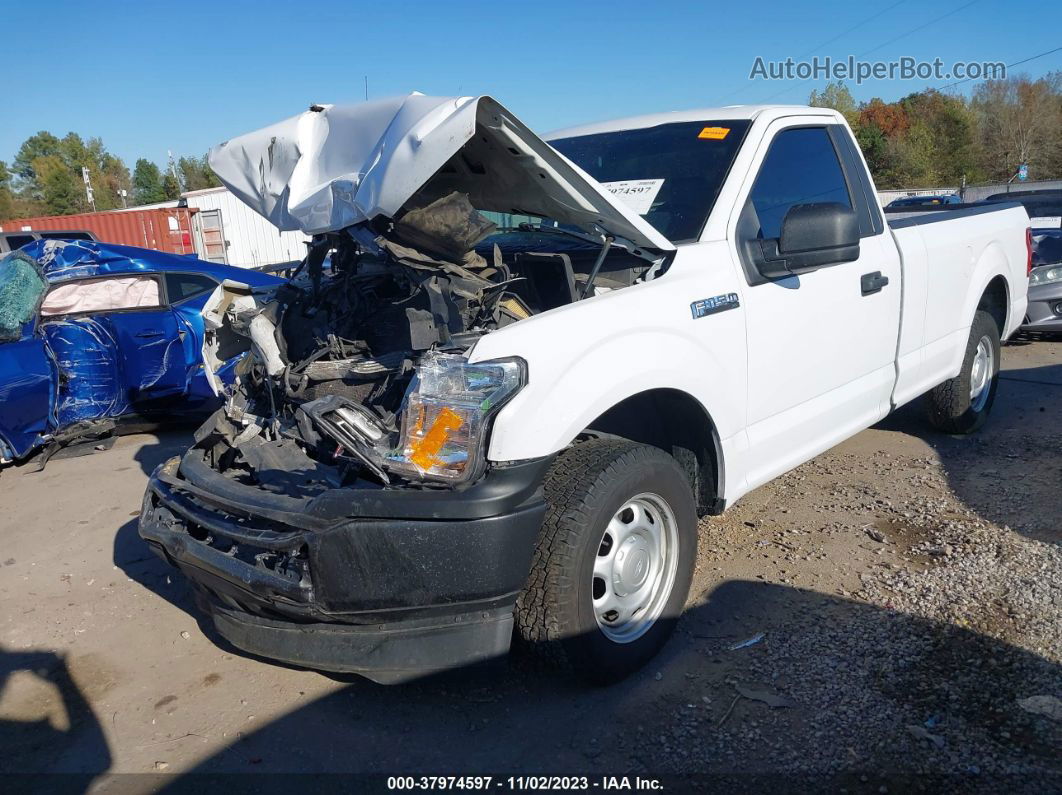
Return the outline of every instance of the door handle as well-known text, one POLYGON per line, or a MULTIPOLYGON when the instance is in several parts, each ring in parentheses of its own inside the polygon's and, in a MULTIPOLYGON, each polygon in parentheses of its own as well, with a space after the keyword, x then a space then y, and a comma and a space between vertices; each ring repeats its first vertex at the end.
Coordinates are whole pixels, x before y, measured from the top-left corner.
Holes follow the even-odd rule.
POLYGON ((861 275, 861 295, 866 296, 880 292, 883 288, 889 284, 889 278, 882 275, 880 271, 861 275))
POLYGON ((151 338, 158 337, 162 336, 162 331, 153 329, 147 329, 136 333, 134 337, 141 338, 151 338))

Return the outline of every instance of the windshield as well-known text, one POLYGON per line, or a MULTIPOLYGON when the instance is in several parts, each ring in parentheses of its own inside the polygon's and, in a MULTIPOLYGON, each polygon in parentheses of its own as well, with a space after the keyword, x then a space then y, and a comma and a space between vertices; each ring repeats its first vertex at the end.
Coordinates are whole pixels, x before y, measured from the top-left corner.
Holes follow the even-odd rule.
POLYGON ((20 339, 22 326, 32 318, 47 285, 35 264, 23 255, 14 252, 0 260, 0 342, 20 339))
POLYGON ((550 140, 550 144, 589 174, 674 243, 687 242, 698 238, 749 125, 748 119, 673 123, 640 129, 619 131, 550 140))

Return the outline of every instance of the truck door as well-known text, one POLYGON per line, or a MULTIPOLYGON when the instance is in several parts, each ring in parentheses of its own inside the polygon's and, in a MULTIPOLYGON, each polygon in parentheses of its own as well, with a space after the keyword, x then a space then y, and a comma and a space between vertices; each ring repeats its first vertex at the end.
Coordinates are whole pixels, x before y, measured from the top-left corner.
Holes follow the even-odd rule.
POLYGON ((775 122, 764 137, 748 181, 742 192, 733 228, 734 255, 748 282, 744 295, 747 330, 748 388, 749 488, 761 484, 879 420, 887 413, 895 375, 894 363, 899 327, 900 266, 895 247, 887 235, 861 159, 853 152, 846 128, 812 116, 788 118, 775 122), (748 255, 749 246, 779 240, 784 220, 794 206, 822 203, 839 203, 857 213, 860 240, 857 258, 782 278, 764 278, 748 255))

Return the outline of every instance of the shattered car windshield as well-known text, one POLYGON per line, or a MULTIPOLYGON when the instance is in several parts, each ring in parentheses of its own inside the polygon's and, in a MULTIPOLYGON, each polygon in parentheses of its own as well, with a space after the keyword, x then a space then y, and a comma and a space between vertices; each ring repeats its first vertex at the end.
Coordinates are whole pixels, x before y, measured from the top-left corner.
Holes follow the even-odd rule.
POLYGON ((31 319, 46 288, 46 283, 34 263, 24 256, 13 252, 0 261, 0 340, 7 341, 19 339, 22 326, 31 319))
POLYGON ((550 144, 602 184, 674 243, 696 240, 701 231, 749 125, 748 120, 669 123, 653 127, 550 140, 550 144))

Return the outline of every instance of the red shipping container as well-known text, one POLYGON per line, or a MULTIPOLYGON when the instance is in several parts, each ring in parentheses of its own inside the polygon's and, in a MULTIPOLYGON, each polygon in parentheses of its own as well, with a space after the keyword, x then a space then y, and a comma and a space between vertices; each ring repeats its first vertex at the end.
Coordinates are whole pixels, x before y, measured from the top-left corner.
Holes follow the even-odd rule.
POLYGON ((0 232, 39 231, 90 231, 99 241, 145 248, 176 254, 196 254, 192 238, 191 215, 196 210, 185 208, 164 208, 139 210, 113 211, 57 216, 48 216, 0 221, 0 232))

